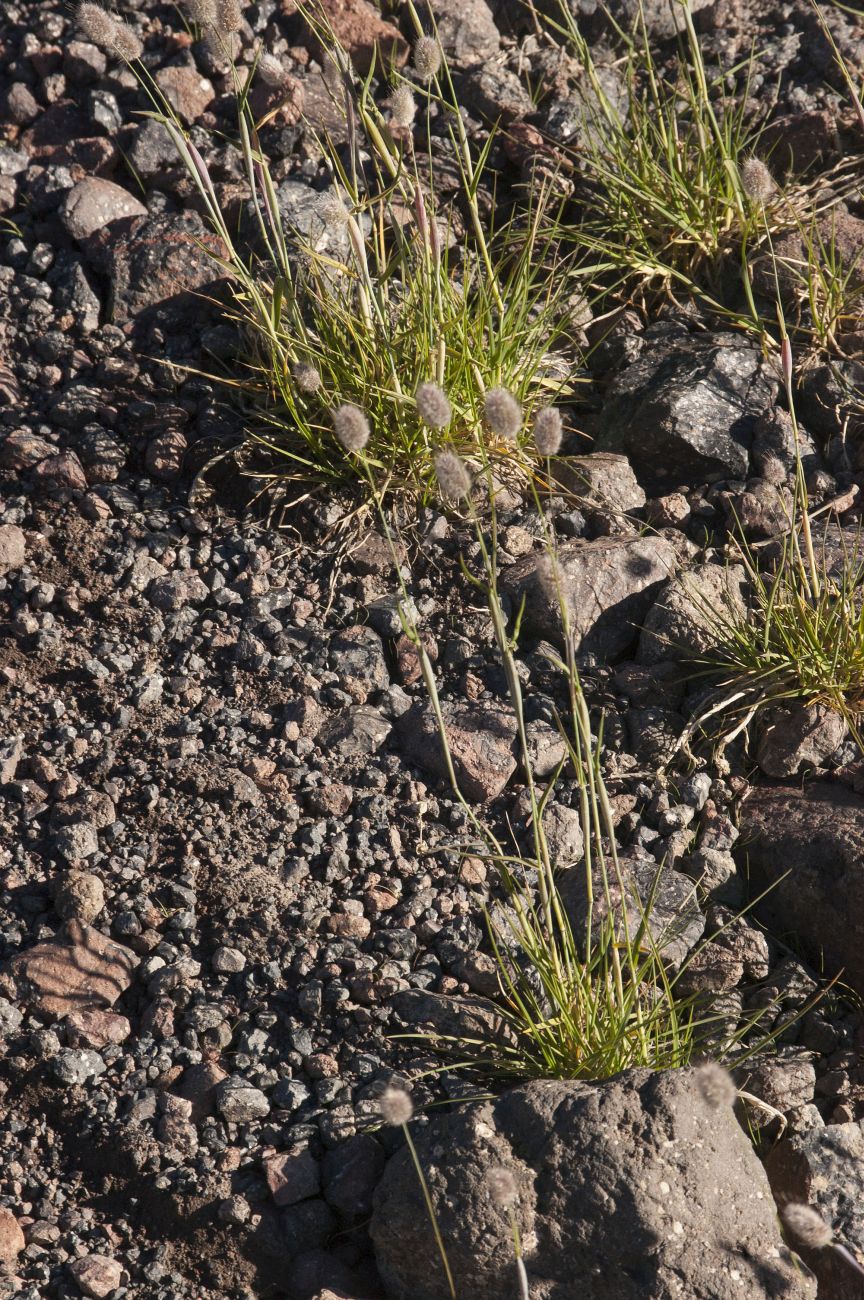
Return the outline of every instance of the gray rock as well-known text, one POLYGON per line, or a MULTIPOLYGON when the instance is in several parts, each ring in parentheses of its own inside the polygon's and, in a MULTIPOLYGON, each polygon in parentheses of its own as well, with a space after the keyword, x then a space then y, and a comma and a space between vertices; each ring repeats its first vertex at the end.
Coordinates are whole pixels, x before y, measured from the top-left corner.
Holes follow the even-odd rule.
POLYGON ((742 566, 705 564, 677 576, 661 589, 645 620, 639 641, 638 659, 641 664, 652 665, 661 663, 673 656, 707 654, 717 650, 719 639, 724 633, 723 623, 745 617, 746 607, 743 594, 745 574, 742 566))
POLYGON ((371 627, 360 625, 339 631, 329 642, 329 655, 331 668, 340 677, 340 686, 358 703, 363 704, 373 692, 388 688, 390 682, 389 673, 380 637, 371 627))
POLYGON ((23 1020, 23 1015, 14 1004, 5 998, 0 998, 0 1038, 12 1036, 19 1030, 23 1020))
POLYGON ((705 918, 698 906, 693 882, 679 873, 659 864, 643 850, 632 848, 625 854, 619 854, 619 874, 607 863, 606 880, 599 864, 592 867, 593 908, 589 904, 586 873, 583 867, 574 867, 563 876, 560 886, 561 896, 578 941, 585 935, 589 917, 594 931, 611 915, 615 918, 616 932, 623 940, 625 915, 630 939, 634 938, 644 921, 656 947, 670 967, 678 968, 702 936, 705 928, 705 918))
MULTIPOLYGON (((595 0, 568 0, 568 5, 574 14, 578 16, 580 27, 587 23, 589 32, 610 32, 611 22, 627 31, 644 21, 648 36, 665 41, 683 30, 683 18, 673 3, 663 0, 614 0, 603 6, 596 4, 595 0)), ((689 7, 694 14, 710 6, 710 0, 689 0, 689 7)))
POLYGON ((778 705, 765 709, 760 716, 756 758, 761 770, 770 777, 781 778, 796 775, 807 768, 821 767, 842 743, 847 734, 847 724, 841 716, 825 704, 806 705, 795 700, 785 705, 778 705))
POLYGON ((17 735, 0 741, 0 784, 5 784, 14 780, 18 764, 23 754, 24 747, 23 743, 24 739, 23 735, 17 735))
POLYGON ((197 573, 191 570, 182 570, 170 574, 166 577, 154 579, 148 590, 148 599, 158 609, 169 612, 181 609, 188 605, 197 605, 207 600, 210 594, 209 590, 197 573))
POLYGON ((777 383, 758 350, 732 333, 657 340, 611 384, 601 416, 596 441, 597 450, 627 454, 641 483, 654 496, 686 484, 696 484, 724 479, 745 479, 749 472, 749 451, 757 418, 776 401, 777 383))
MULTIPOLYGON (((588 543, 580 540, 562 543, 557 550, 560 591, 579 650, 610 659, 623 655, 634 642, 638 630, 661 587, 677 570, 675 550, 667 540, 650 536, 602 538, 588 543)), ((552 562, 545 552, 531 555, 507 568, 501 576, 501 587, 517 607, 525 597, 524 626, 527 632, 559 642, 561 637, 561 613, 552 562)))
POLYGON ((780 786, 755 787, 740 807, 740 828, 752 896, 768 891, 757 907, 757 914, 774 933, 794 934, 818 969, 825 968, 829 974, 844 970, 844 980, 864 994, 864 800, 843 786, 816 782, 804 789, 780 786))
POLYGON ((733 855, 725 850, 699 849, 681 859, 679 869, 698 883, 702 892, 712 900, 735 907, 743 901, 744 887, 743 879, 739 876, 733 855))
POLYGON ((343 711, 324 725, 318 735, 319 743, 345 757, 374 753, 383 746, 391 731, 391 724, 378 710, 367 705, 359 705, 343 711))
POLYGON ((64 920, 76 920, 85 925, 91 924, 103 909, 105 900, 104 887, 100 878, 88 872, 72 872, 63 880, 55 896, 54 904, 57 914, 64 920))
MULTIPOLYGON (((515 1182, 517 1198, 513 1208, 523 1239, 531 1300, 627 1300, 679 1296, 739 1300, 741 1296, 812 1297, 813 1288, 782 1245, 766 1176, 730 1106, 710 1107, 689 1070, 654 1073, 635 1069, 599 1085, 566 1080, 534 1082, 434 1121, 414 1136, 461 1300, 497 1300, 516 1291, 508 1215, 489 1195, 489 1169, 506 1168, 515 1182)), ((391 1300, 446 1300, 449 1293, 413 1166, 404 1147, 390 1160, 376 1194, 371 1229, 378 1267, 391 1300)))
POLYGON ((406 1025, 435 1037, 449 1040, 467 1039, 514 1045, 516 1039, 512 1029, 495 1004, 482 997, 455 997, 419 990, 408 989, 397 992, 391 1000, 391 1005, 398 1018, 406 1025))
MULTIPOLYGON (((833 1229, 837 1238, 864 1264, 864 1123, 848 1122, 820 1127, 815 1126, 781 1139, 766 1155, 766 1169, 774 1197, 780 1205, 793 1201, 811 1205, 833 1229)), ((790 1241, 817 1275, 819 1300, 862 1300, 864 1285, 847 1263, 830 1250, 813 1251, 790 1237, 790 1241)))
POLYGON ((265 1118, 269 1114, 270 1106, 265 1094, 240 1077, 232 1076, 219 1084, 216 1090, 216 1106, 219 1113, 226 1121, 236 1123, 247 1123, 257 1119, 265 1118))
POLYGON ((619 513, 640 509, 646 502, 646 496, 638 481, 626 456, 600 452, 588 455, 562 457, 555 462, 553 471, 556 479, 564 488, 581 497, 619 513))
POLYGON ((550 801, 546 805, 543 814, 543 825, 552 863, 557 868, 563 868, 579 861, 584 850, 584 839, 581 818, 578 811, 565 805, 550 801))
POLYGON ((325 1200, 338 1212, 353 1217, 368 1217, 371 1212, 373 1192, 379 1180, 385 1164, 384 1152, 379 1142, 370 1134, 360 1133, 325 1154, 322 1167, 322 1177, 325 1200))
POLYGON ((147 210, 141 202, 121 186, 100 177, 86 177, 72 188, 64 201, 61 211, 61 221, 68 234, 75 240, 83 240, 111 222, 127 217, 147 217, 147 210))
MULTIPOLYGON (((516 724, 511 714, 504 709, 456 704, 444 700, 442 712, 447 739, 457 778, 463 794, 472 801, 484 802, 498 796, 517 767, 515 754, 516 724)), ((397 726, 403 750, 407 758, 441 779, 447 779, 447 767, 435 716, 431 706, 419 704, 414 706, 398 720, 397 726)))
POLYGON ((81 1084, 104 1073, 107 1067, 99 1053, 89 1049, 62 1049, 52 1060, 52 1069, 59 1082, 69 1085, 81 1084))
POLYGON ((55 834, 55 847, 62 857, 71 862, 75 862, 91 857, 98 852, 99 845, 97 832, 95 826, 90 821, 80 821, 61 827, 55 834))
POLYGON ((24 534, 20 528, 12 524, 0 525, 0 577, 11 571, 19 569, 25 563, 26 553, 26 540, 24 534))
POLYGON ((458 69, 486 62, 498 53, 500 46, 500 37, 492 11, 485 0, 431 0, 430 7, 435 17, 438 39, 450 62, 458 69))

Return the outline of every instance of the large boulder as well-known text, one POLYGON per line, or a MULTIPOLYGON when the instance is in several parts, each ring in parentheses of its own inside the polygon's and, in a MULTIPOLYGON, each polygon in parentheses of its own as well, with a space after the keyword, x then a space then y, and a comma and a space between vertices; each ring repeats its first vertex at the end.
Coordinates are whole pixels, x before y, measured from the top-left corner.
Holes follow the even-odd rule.
POLYGON ((759 735, 756 754, 758 764, 766 775, 777 778, 792 776, 810 768, 821 767, 843 742, 847 734, 847 725, 842 716, 828 706, 820 703, 806 705, 798 700, 766 708, 759 720, 759 735))
POLYGON ((677 571, 677 559, 674 547, 664 537, 646 536, 602 538, 588 542, 578 540, 561 544, 557 551, 557 584, 554 563, 545 552, 533 553, 505 570, 501 579, 501 590, 510 596, 517 607, 525 599, 523 626, 534 636, 560 642, 562 627, 560 600, 564 601, 578 650, 609 659, 623 656, 634 642, 637 631, 664 582, 677 571))
POLYGON ((845 982, 864 994, 864 799, 837 783, 815 782, 805 789, 782 786, 756 787, 741 806, 740 831, 753 896, 769 890, 758 906, 758 916, 776 933, 795 936, 817 967, 833 974, 843 970, 845 982))
MULTIPOLYGON (((864 1123, 848 1122, 812 1128, 785 1138, 768 1152, 766 1170, 778 1206, 792 1201, 811 1205, 834 1230, 836 1236, 864 1265, 864 1123)), ((796 1248, 817 1275, 819 1300, 861 1300, 864 1295, 864 1278, 856 1277, 848 1263, 829 1250, 813 1251, 795 1242, 796 1248)))
MULTIPOLYGON (((514 1211, 521 1230, 531 1300, 640 1300, 678 1297, 723 1300, 747 1296, 796 1298, 813 1295, 812 1285, 782 1245, 766 1175, 730 1106, 698 1082, 695 1072, 631 1070, 603 1083, 533 1081, 502 1096, 435 1119, 414 1136, 460 1300, 496 1300, 518 1292, 508 1214, 490 1193, 489 1170, 505 1168, 515 1184, 514 1211)), ((389 1162, 376 1193, 371 1229, 378 1266, 390 1300, 448 1300, 449 1293, 419 1181, 404 1147, 389 1162)))
POLYGON ((597 450, 627 454, 641 483, 654 496, 685 485, 748 477, 750 466, 749 452, 757 420, 776 400, 778 383, 757 349, 736 334, 721 334, 698 336, 685 335, 656 340, 611 384, 600 419, 596 442, 597 450))

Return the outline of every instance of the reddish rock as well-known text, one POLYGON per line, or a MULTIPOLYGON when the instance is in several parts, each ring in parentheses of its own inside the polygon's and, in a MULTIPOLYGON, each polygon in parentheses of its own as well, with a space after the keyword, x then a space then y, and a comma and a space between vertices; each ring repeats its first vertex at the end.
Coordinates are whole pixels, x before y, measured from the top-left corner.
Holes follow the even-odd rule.
POLYGON ((26 556, 26 541, 24 533, 17 525, 8 524, 0 526, 0 576, 18 569, 24 564, 26 556))
POLYGON ((196 1122, 216 1113, 216 1087, 229 1076, 216 1062, 206 1061, 199 1064, 190 1066, 185 1070, 177 1088, 178 1095, 191 1103, 190 1118, 196 1122))
POLYGON ((124 1016, 108 1011, 96 1009, 72 1011, 66 1018, 65 1022, 67 1041, 70 1047, 83 1047, 98 1050, 110 1044, 116 1045, 126 1041, 132 1029, 129 1020, 124 1016))
POLYGON ((22 429, 11 432, 0 444, 0 467, 20 471, 30 469, 48 457, 56 454, 57 447, 43 438, 22 429))
POLYGON ((280 1207, 288 1206, 316 1195, 320 1189, 320 1177, 318 1163, 312 1154, 306 1149, 272 1155, 263 1161, 265 1177, 275 1204, 280 1207))
POLYGON ((0 1263, 7 1265, 14 1265, 18 1255, 25 1247, 25 1237, 14 1214, 6 1207, 0 1205, 0 1263))
MULTIPOLYGON (((484 802, 500 794, 516 768, 514 749, 516 725, 510 712, 492 707, 461 706, 445 702, 442 707, 448 744, 462 792, 470 800, 484 802)), ((399 719, 398 726, 406 756, 428 771, 446 780, 447 769, 435 715, 430 706, 416 705, 399 719)))
POLYGON ((88 485, 86 477, 79 458, 74 452, 66 451, 48 457, 38 463, 34 470, 34 478, 48 488, 57 491, 85 491, 88 485))
POLYGON ((194 68, 186 66, 165 67, 156 73, 156 83, 171 106, 182 120, 188 124, 195 122, 214 100, 215 92, 212 83, 194 68))
POLYGON ((95 1300, 105 1300, 117 1288, 121 1285, 123 1270, 118 1262, 108 1257, 94 1254, 84 1256, 68 1265, 68 1271, 82 1294, 95 1300))
MULTIPOLYGON (((406 63, 409 53, 408 44, 394 25, 383 20, 378 10, 366 0, 325 0, 324 8, 337 40, 348 52, 358 73, 363 75, 369 71, 374 57, 378 66, 386 67, 393 63, 400 67, 406 63)), ((298 7, 293 0, 283 0, 283 13, 293 14, 298 7)))
POLYGON ((336 913, 328 916, 326 924, 327 928, 330 933, 342 938, 349 938, 362 940, 367 938, 371 930, 371 924, 364 916, 351 913, 336 913))
POLYGON ((73 921, 67 924, 64 935, 53 941, 39 944, 13 957, 8 968, 17 990, 18 997, 37 1013, 60 1018, 76 1011, 97 1010, 112 1006, 130 984, 139 960, 132 952, 102 935, 98 930, 73 921))
POLYGON ((170 429, 155 436, 148 445, 145 459, 147 471, 155 477, 164 481, 172 481, 180 475, 188 443, 184 434, 178 430, 170 429))

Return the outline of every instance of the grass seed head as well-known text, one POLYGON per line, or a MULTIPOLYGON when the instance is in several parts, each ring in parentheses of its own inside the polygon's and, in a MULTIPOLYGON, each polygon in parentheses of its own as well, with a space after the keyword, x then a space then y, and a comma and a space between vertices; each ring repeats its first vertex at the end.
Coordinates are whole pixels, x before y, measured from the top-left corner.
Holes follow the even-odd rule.
POLYGON ((767 203, 776 192, 777 186, 767 166, 759 159, 754 156, 745 160, 740 168, 740 176, 742 187, 748 198, 757 203, 767 203))
POLYGON ((379 1100, 379 1107, 382 1118, 385 1124, 392 1127, 398 1127, 407 1124, 413 1116, 413 1105, 409 1094, 403 1090, 392 1087, 388 1087, 381 1096, 379 1100))
POLYGON ((211 26, 215 22, 216 16, 215 0, 187 0, 186 6, 192 20, 203 27, 211 26))
POLYGON ((422 80, 429 81, 437 75, 442 65, 442 53, 437 40, 429 36, 421 36, 416 42, 413 52, 413 65, 417 74, 422 80))
POLYGON ((438 452, 434 458, 435 473, 442 496, 447 500, 455 502, 467 496, 471 489, 471 477, 465 464, 457 454, 447 449, 438 452))
POLYGON ((695 1080, 697 1089, 705 1102, 711 1109, 716 1110, 734 1105, 737 1095, 737 1089, 729 1073, 720 1065, 714 1062, 707 1062, 696 1069, 695 1080))
POLYGON ((369 441, 370 433, 369 423, 366 416, 362 410, 354 404, 347 403, 342 405, 333 413, 333 425, 335 436, 344 450, 353 453, 358 453, 363 450, 369 441))
POLYGON ((222 36, 227 36, 239 30, 243 22, 242 8, 239 0, 215 0, 215 11, 213 24, 217 32, 222 36))
POLYGON ((521 405, 506 387, 496 387, 486 392, 484 400, 484 412, 486 423, 492 432, 506 440, 515 440, 521 428, 523 416, 521 405))
POLYGON ((811 1206, 801 1203, 791 1203, 782 1208, 781 1217, 785 1226, 801 1245, 814 1250, 824 1249, 833 1240, 833 1230, 811 1206))
POLYGON ((257 70, 261 81, 270 88, 277 89, 284 85, 286 78, 286 71, 280 59, 273 54, 264 52, 259 60, 257 70))
POLYGON ((390 115, 392 123, 398 127, 408 129, 414 124, 417 108, 415 97, 410 87, 403 83, 393 93, 390 98, 390 115))
POLYGON ((493 1202, 499 1209, 506 1210, 515 1204, 518 1200, 518 1191, 515 1179, 511 1171, 504 1167, 493 1167, 487 1171, 486 1181, 490 1196, 493 1202))
POLYGON ((426 382, 419 385, 415 394, 418 413, 424 424, 433 429, 445 429, 450 423, 452 416, 452 410, 448 399, 442 388, 433 382, 426 382))
POLYGON ((320 215, 326 227, 332 230, 337 230, 346 226, 351 218, 351 213, 337 193, 331 192, 320 206, 320 215))
POLYGON ((557 408, 549 406, 541 409, 535 417, 533 430, 535 446, 539 454, 544 457, 552 457, 557 455, 561 447, 563 428, 561 415, 557 408))
POLYGON ((295 382, 299 390, 307 395, 315 392, 321 387, 322 379, 319 371, 315 366, 305 363, 300 363, 294 367, 293 371, 295 382))
POLYGON ((126 61, 130 62, 140 57, 143 47, 139 39, 127 25, 118 20, 99 4, 85 2, 80 5, 77 11, 77 23, 80 30, 92 43, 126 61))

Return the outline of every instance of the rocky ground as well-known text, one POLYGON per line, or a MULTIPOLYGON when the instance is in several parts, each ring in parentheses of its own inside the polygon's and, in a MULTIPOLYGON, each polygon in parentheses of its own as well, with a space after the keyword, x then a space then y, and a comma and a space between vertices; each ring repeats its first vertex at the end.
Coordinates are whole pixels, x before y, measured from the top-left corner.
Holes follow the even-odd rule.
MULTIPOLYGON (((244 423, 213 383, 181 368, 230 360, 237 341, 215 305, 193 295, 215 279, 188 182, 142 107, 134 77, 79 36, 64 5, 11 3, 0 26, 0 609, 0 818, 0 1150, 0 1294, 11 1297, 174 1298, 439 1296, 424 1257, 401 1156, 383 1170, 402 1139, 380 1125, 378 1098, 391 1082, 412 1088, 415 1106, 468 1095, 475 1086, 453 1073, 419 1080, 430 1054, 394 1032, 469 1027, 490 1016, 496 981, 482 914, 501 894, 445 781, 414 653, 399 627, 390 552, 372 526, 352 524, 350 500, 313 500, 271 516, 229 462, 244 423)), ((593 355, 590 392, 568 451, 579 499, 552 502, 592 707, 606 711, 606 766, 627 870, 664 863, 659 898, 669 906, 699 882, 676 960, 703 942, 685 977, 690 990, 711 993, 731 1028, 762 1006, 778 1040, 737 1082, 775 1111, 746 1112, 776 1198, 812 1200, 864 1259, 864 873, 864 768, 842 725, 825 711, 779 710, 720 773, 707 761, 661 773, 697 697, 670 658, 670 643, 705 639, 704 602, 739 582, 720 551, 735 513, 758 541, 778 533, 794 448, 775 373, 746 338, 669 310, 650 325, 629 314, 593 355), (843 969, 845 985, 800 1017, 824 975, 843 969), (773 882, 756 915, 736 912, 773 882)), ((611 1256, 601 1225, 613 1200, 637 1258, 673 1220, 690 1253, 641 1274, 628 1256, 593 1295, 812 1295, 781 1243, 765 1174, 740 1126, 694 1110, 677 1083, 638 1077, 609 1094, 613 1129, 656 1136, 668 1124, 684 1147, 714 1132, 709 1173, 680 1175, 675 1210, 633 1196, 663 1165, 601 1144, 590 1088, 485 1103, 484 1128, 524 1174, 551 1160, 566 1185, 567 1152, 586 1150, 597 1199, 545 1192, 525 1207, 540 1245, 536 1295, 575 1297, 550 1221, 563 1213, 600 1274, 611 1256), (711 1170, 724 1179, 722 1228, 751 1264, 719 1284, 700 1234, 717 1212, 711 1170)), ((471 535, 431 508, 405 526, 403 566, 436 665, 464 789, 496 826, 527 829, 505 687, 483 601, 459 575, 459 555, 477 558, 471 535)), ((778 92, 776 135, 797 166, 829 166, 862 143, 842 104, 842 84, 808 4, 716 4, 696 7, 708 52, 729 67, 755 39, 767 49, 758 95, 778 92)), ((545 53, 509 4, 435 5, 470 111, 569 138, 567 69, 539 111, 516 75, 545 53)), ((136 0, 122 10, 146 40, 148 62, 218 176, 226 203, 241 193, 238 168, 213 132, 231 116, 226 80, 168 7, 136 0)), ((557 632, 537 567, 544 552, 536 517, 515 499, 502 516, 502 587, 513 607, 526 595, 526 632, 520 654, 536 773, 549 774, 561 757, 552 708, 562 702, 546 651, 557 632)), ((856 422, 825 365, 811 370, 800 393, 813 501, 828 503, 829 543, 857 534, 861 485, 856 422)), ((258 38, 290 65, 307 119, 337 129, 312 44, 290 5, 266 0, 246 8, 245 50, 258 38)), ((300 217, 314 209, 322 178, 312 132, 288 114, 267 138, 300 217)), ((491 1232, 477 1187, 463 1187, 474 1242, 456 1247, 467 1296, 503 1295, 511 1285, 476 1263, 491 1232)), ((578 790, 564 776, 546 818, 561 868, 579 861, 578 790)), ((403 39, 356 0, 339 12, 359 63, 373 39, 403 39)), ((852 1275, 809 1255, 824 1298, 858 1295, 852 1275)), ((443 1120, 449 1144, 470 1153, 479 1124, 463 1106, 443 1120)), ((854 61, 861 24, 839 8, 830 14, 835 40, 854 61)), ((851 249, 864 250, 864 216, 851 205, 843 220, 851 249)), ((662 5, 647 10, 654 39, 671 34, 662 5)), ((585 28, 602 47, 602 22, 585 7, 585 28)), ((853 345, 843 373, 861 379, 853 345)), ((519 181, 517 150, 501 164, 519 181)))

